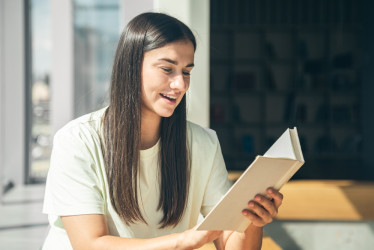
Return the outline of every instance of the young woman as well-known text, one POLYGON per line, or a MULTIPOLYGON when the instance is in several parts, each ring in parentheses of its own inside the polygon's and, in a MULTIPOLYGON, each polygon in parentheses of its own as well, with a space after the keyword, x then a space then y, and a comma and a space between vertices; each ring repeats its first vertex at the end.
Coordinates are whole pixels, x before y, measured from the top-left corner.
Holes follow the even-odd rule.
POLYGON ((226 170, 219 143, 215 132, 186 121, 186 101, 185 94, 190 84, 190 75, 194 65, 195 39, 190 29, 180 21, 165 14, 145 13, 134 18, 125 29, 119 41, 112 72, 110 106, 76 119, 57 132, 55 136, 50 168, 47 179, 44 210, 49 216, 50 230, 42 249, 194 249, 214 240, 218 249, 261 249, 263 226, 272 221, 282 201, 282 195, 273 189, 267 190, 271 200, 259 195, 241 213, 253 222, 244 233, 215 231, 198 231, 194 229, 200 213, 205 216, 226 192, 229 187, 226 170))

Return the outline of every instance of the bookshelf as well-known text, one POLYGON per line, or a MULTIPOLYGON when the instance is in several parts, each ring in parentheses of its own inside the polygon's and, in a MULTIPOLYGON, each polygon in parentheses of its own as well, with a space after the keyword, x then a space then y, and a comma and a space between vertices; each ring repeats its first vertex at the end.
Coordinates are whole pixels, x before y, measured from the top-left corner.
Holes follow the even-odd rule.
POLYGON ((211 126, 218 134, 228 170, 244 170, 257 154, 263 154, 287 127, 297 126, 306 162, 306 166, 294 177, 299 178, 327 178, 334 179, 353 178, 360 179, 359 171, 350 166, 359 164, 362 158, 362 143, 361 84, 363 52, 361 48, 362 38, 362 22, 360 12, 360 1, 348 0, 338 1, 307 0, 303 1, 291 0, 276 1, 272 0, 239 0, 229 1, 211 1, 211 99, 210 110, 211 126))

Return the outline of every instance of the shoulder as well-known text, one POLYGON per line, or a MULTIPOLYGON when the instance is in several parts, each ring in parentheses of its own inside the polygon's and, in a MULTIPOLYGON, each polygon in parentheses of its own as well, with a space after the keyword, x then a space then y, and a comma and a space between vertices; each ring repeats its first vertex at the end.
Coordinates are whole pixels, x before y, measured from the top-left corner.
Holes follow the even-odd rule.
POLYGON ((216 144, 218 143, 218 140, 217 135, 215 131, 209 128, 206 128, 192 122, 188 121, 187 124, 187 130, 190 137, 191 135, 193 140, 203 141, 207 143, 216 144))
POLYGON ((188 121, 187 123, 187 127, 188 139, 190 144, 193 148, 196 147, 202 152, 211 151, 215 152, 216 150, 219 146, 219 141, 217 135, 215 131, 211 129, 203 127, 197 124, 188 121))
POLYGON ((100 139, 101 125, 102 121, 106 108, 104 108, 97 111, 84 115, 73 120, 67 123, 67 124, 57 131, 54 137, 54 141, 71 141, 71 140, 84 142, 91 143, 100 139))

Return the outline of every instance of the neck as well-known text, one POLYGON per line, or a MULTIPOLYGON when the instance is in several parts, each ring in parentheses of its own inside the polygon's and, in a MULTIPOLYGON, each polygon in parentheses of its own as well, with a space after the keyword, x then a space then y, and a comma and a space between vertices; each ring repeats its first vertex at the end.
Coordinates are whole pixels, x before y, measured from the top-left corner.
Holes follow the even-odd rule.
POLYGON ((160 134, 161 117, 157 116, 157 117, 142 116, 141 125, 141 150, 144 150, 150 148, 156 144, 159 138, 160 134))

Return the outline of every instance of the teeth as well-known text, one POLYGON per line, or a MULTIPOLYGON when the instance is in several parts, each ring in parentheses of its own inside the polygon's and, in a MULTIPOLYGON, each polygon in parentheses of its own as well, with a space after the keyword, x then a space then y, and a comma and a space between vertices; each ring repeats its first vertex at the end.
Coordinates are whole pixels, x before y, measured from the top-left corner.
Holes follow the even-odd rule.
POLYGON ((173 100, 177 99, 177 97, 175 97, 164 94, 161 93, 161 95, 170 99, 174 99, 173 100))

